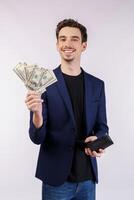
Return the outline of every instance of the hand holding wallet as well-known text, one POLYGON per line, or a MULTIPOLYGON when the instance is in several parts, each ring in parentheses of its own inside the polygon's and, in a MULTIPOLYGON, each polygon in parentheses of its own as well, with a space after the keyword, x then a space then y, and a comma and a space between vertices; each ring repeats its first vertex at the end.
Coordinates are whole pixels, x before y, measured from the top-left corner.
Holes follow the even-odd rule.
POLYGON ((113 144, 114 144, 112 140, 109 135, 104 135, 106 136, 103 136, 93 141, 88 142, 80 141, 77 143, 83 148, 89 148, 92 150, 90 151, 94 151, 98 152, 100 148, 101 149, 104 149, 112 145, 113 144))

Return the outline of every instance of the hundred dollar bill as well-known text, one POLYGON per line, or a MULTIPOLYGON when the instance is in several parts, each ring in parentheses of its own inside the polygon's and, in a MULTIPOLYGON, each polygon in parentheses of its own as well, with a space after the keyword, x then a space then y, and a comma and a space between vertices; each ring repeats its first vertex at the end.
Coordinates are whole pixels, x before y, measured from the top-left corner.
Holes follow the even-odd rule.
POLYGON ((45 87, 43 86, 48 87, 51 83, 55 83, 53 82, 57 81, 56 77, 52 74, 50 70, 46 69, 46 71, 45 69, 41 79, 39 83, 39 87, 45 87))
POLYGON ((36 91, 40 92, 38 93, 42 93, 47 90, 46 89, 46 88, 57 81, 57 79, 53 71, 49 69, 46 69, 42 67, 40 67, 36 65, 28 65, 25 63, 20 63, 14 67, 14 71, 24 83, 27 88, 28 89, 36 91))
POLYGON ((25 67, 26 81, 28 82, 29 81, 31 77, 34 72, 35 68, 39 68, 38 67, 37 65, 27 65, 27 67, 25 67))
POLYGON ((13 68, 15 69, 13 69, 15 73, 19 76, 22 81, 25 82, 26 80, 25 67, 28 65, 25 63, 21 64, 23 63, 19 63, 13 68))
POLYGON ((44 73, 42 69, 38 68, 37 67, 35 71, 35 69, 34 67, 32 74, 30 78, 27 82, 28 83, 26 83, 29 88, 33 88, 31 89, 37 91, 35 90, 39 89, 40 85, 39 87, 39 84, 42 78, 43 74, 44 73))

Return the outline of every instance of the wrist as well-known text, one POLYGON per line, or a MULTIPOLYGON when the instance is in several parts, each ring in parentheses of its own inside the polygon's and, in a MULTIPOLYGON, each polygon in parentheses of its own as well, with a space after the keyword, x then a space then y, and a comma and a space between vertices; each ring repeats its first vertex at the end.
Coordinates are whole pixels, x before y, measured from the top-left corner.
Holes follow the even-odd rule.
POLYGON ((42 126, 43 122, 43 120, 42 113, 38 112, 34 112, 33 115, 33 122, 36 128, 40 128, 42 126))
POLYGON ((37 117, 42 117, 42 112, 40 111, 35 111, 34 110, 33 115, 37 117))

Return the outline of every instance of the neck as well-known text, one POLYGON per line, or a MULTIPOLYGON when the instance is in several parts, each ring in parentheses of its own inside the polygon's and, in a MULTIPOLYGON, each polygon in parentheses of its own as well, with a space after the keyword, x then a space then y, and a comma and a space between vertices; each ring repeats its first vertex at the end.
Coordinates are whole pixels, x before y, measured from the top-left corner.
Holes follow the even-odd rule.
POLYGON ((77 63, 66 62, 62 61, 61 64, 61 71, 65 74, 75 76, 79 75, 81 72, 80 63, 79 62, 77 63))

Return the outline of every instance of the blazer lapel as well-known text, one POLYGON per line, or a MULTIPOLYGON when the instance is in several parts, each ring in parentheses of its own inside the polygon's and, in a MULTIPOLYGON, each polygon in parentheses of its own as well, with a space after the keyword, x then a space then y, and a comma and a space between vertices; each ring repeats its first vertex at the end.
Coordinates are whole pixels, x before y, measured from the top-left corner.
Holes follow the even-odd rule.
POLYGON ((92 94, 93 96, 92 89, 92 84, 91 79, 90 79, 88 74, 85 72, 84 73, 85 89, 85 110, 86 126, 86 133, 88 136, 91 125, 91 122, 90 124, 92 117, 92 94))
POLYGON ((58 81, 56 82, 59 92, 61 96, 62 97, 67 109, 69 112, 73 122, 73 123, 75 127, 75 122, 74 115, 72 107, 72 105, 67 89, 64 79, 64 78, 61 71, 60 66, 54 70, 56 76, 58 81))

